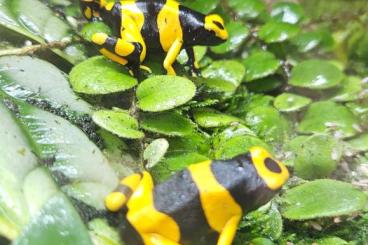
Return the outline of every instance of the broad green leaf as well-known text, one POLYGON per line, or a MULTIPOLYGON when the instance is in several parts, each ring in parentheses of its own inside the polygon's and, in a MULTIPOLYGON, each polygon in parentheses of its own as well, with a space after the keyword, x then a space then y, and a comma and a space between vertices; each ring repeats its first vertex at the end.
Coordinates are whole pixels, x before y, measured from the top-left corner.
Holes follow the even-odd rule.
POLYGON ((141 120, 141 127, 146 130, 152 132, 161 134, 169 136, 185 136, 191 134, 194 130, 194 125, 189 119, 175 111, 169 111, 167 112, 151 114, 143 114, 141 120))
MULTIPOLYGON (((193 47, 194 51, 194 55, 195 59, 196 62, 200 62, 203 59, 207 52, 207 47, 205 46, 195 46, 193 47)), ((177 58, 177 60, 179 63, 184 65, 185 64, 188 62, 188 56, 184 48, 180 53, 177 58)))
POLYGON ((92 243, 87 230, 78 214, 75 210, 72 204, 68 201, 64 195, 59 194, 52 197, 54 198, 49 199, 40 212, 27 226, 19 238, 14 243, 15 245, 28 244, 48 245, 53 244, 58 245, 69 244, 92 245, 92 243))
POLYGON ((241 22, 232 21, 227 24, 226 23, 226 28, 229 34, 229 39, 224 43, 220 45, 211 48, 211 51, 217 54, 223 54, 229 52, 234 52, 238 50, 247 38, 250 32, 247 26, 242 22, 241 22))
POLYGON ((257 51, 253 53, 250 56, 243 60, 243 64, 245 67, 245 81, 249 82, 258 79, 263 78, 275 73, 278 68, 279 68, 281 64, 279 60, 271 53, 266 51, 257 51))
POLYGON ((291 78, 288 84, 298 87, 306 88, 311 89, 326 89, 330 88, 335 87, 341 83, 345 75, 334 65, 326 61, 320 60, 308 60, 300 63, 294 67, 291 74, 291 78))
POLYGON ((335 171, 338 163, 341 158, 342 154, 342 150, 341 143, 331 136, 325 135, 314 135, 309 137, 307 136, 300 136, 295 138, 287 144, 286 148, 293 153, 292 160, 294 166, 295 174, 300 177, 306 179, 315 179, 327 177, 331 175, 333 171, 335 171))
POLYGON ((267 43, 274 43, 283 42, 290 39, 294 37, 299 33, 300 29, 297 25, 292 24, 283 22, 274 21, 270 21, 261 27, 258 34, 260 39, 261 39, 267 43))
POLYGON ((183 137, 173 137, 168 139, 169 143, 169 153, 180 154, 194 152, 196 152, 203 155, 208 155, 208 153, 210 149, 210 137, 206 134, 196 132, 192 133, 183 137))
POLYGON ((89 231, 90 229, 90 234, 94 243, 94 245, 122 245, 126 244, 122 242, 118 231, 109 226, 105 220, 101 219, 95 219, 88 223, 89 231))
POLYGON ((302 7, 299 4, 290 2, 278 2, 274 4, 273 3, 272 8, 271 15, 273 19, 284 22, 292 24, 295 24, 299 22, 304 19, 304 11, 302 7))
POLYGON ((136 119, 130 116, 128 112, 117 108, 112 109, 114 110, 101 110, 94 113, 92 117, 94 122, 98 125, 106 130, 123 138, 134 139, 139 139, 145 136, 142 132, 138 130, 138 123, 136 119))
POLYGON ((162 161, 157 164, 151 169, 150 170, 153 175, 155 180, 159 182, 162 182, 166 180, 171 176, 177 172, 184 169, 185 168, 191 164, 193 164, 208 160, 209 160, 207 157, 197 153, 192 153, 181 154, 177 154, 170 156, 168 156, 162 161))
POLYGON ((252 240, 251 240, 249 244, 252 245, 273 245, 276 243, 274 243, 270 240, 266 238, 256 238, 252 240))
POLYGON ((261 0, 229 0, 229 5, 235 12, 239 17, 246 19, 253 19, 259 16, 262 12, 266 10, 266 6, 264 2, 261 0))
POLYGON ((214 62, 202 71, 202 76, 207 79, 200 81, 208 87, 213 89, 217 91, 224 92, 227 94, 232 94, 240 84, 243 79, 245 73, 245 69, 239 62, 232 60, 220 60, 214 62))
MULTIPOLYGON (((33 152, 41 159, 47 163, 47 167, 52 173, 58 182, 58 184, 65 185, 77 183, 88 183, 93 182, 100 185, 105 195, 115 188, 118 182, 118 178, 105 157, 95 144, 92 143, 82 131, 64 119, 21 102, 17 102, 11 105, 17 112, 17 116, 21 122, 25 133, 32 143, 33 152)), ((103 205, 103 195, 93 195, 94 203, 99 203, 101 208, 103 205)), ((83 192, 79 194, 83 196, 83 192)))
POLYGON ((70 82, 72 87, 75 92, 94 95, 115 93, 124 91, 132 88, 137 84, 137 80, 129 75, 128 71, 120 65, 109 60, 102 56, 98 56, 89 59, 77 65, 71 70, 70 75, 70 82))
POLYGON ((324 238, 317 240, 317 244, 320 245, 347 245, 352 243, 349 243, 342 239, 338 237, 326 237, 328 238, 324 238))
POLYGON ((259 93, 263 93, 273 91, 281 87, 284 83, 281 77, 277 75, 273 76, 271 76, 255 80, 253 82, 249 83, 246 84, 247 89, 252 92, 259 93))
POLYGON ((169 147, 169 144, 167 140, 163 138, 159 139, 157 139, 150 143, 150 145, 145 149, 144 154, 144 158, 147 162, 146 166, 149 170, 150 169, 155 166, 158 162, 162 160, 167 151, 169 147))
POLYGON ((29 101, 45 101, 55 109, 59 109, 62 107, 66 107, 71 110, 80 113, 91 113, 91 106, 76 96, 70 88, 69 83, 66 78, 65 74, 53 65, 42 60, 26 56, 7 56, 0 58, 0 89, 13 98, 29 101))
POLYGON ((350 137, 356 135, 358 131, 359 122, 357 117, 352 113, 344 106, 330 101, 324 101, 311 104, 304 117, 298 127, 298 131, 302 133, 321 133, 330 131, 341 137, 350 137))
POLYGON ((363 209, 367 202, 367 196, 362 192, 356 189, 350 184, 334 180, 324 179, 310 182, 293 188, 286 191, 282 198, 282 204, 281 209, 283 217, 293 220, 302 220, 319 218, 324 217, 333 217, 343 215, 348 215, 363 209))
POLYGON ((160 76, 154 76, 147 79, 140 83, 137 90, 138 105, 140 109, 144 111, 155 112, 168 110, 182 105, 186 103, 194 97, 196 90, 195 85, 189 80, 183 77, 162 75, 160 76))
POLYGON ((329 31, 322 29, 318 30, 301 33, 295 37, 291 40, 291 43, 297 47, 300 52, 308 52, 318 47, 328 50, 333 47, 334 43, 334 40, 331 33, 329 31))
POLYGON ((361 152, 365 152, 368 151, 368 132, 365 132, 357 137, 352 139, 348 141, 348 143, 352 148, 353 150, 361 152))
POLYGON ((234 123, 241 122, 241 119, 238 118, 230 115, 225 114, 215 110, 209 109, 197 109, 193 114, 195 122, 200 126, 205 128, 209 128, 224 127, 229 126, 234 123))
POLYGON ((311 99, 306 97, 295 94, 289 93, 283 93, 276 97, 275 101, 274 99, 274 104, 275 108, 282 112, 292 112, 299 111, 309 105, 312 101, 311 99))
MULTIPOLYGON (((43 44, 54 41, 60 41, 64 39, 70 39, 73 32, 69 25, 54 15, 54 14, 43 2, 36 0, 16 0, 10 1, 4 0, 0 0, 0 26, 24 36, 26 39, 30 39, 39 43, 43 44), (35 9, 37 10, 37 14, 34 13, 35 9)), ((76 63, 86 58, 83 52, 76 46, 71 45, 62 51, 53 48, 53 52, 61 57, 71 63, 76 63), (78 49, 77 52, 70 52, 66 49, 78 49)))
POLYGON ((267 142, 280 143, 284 142, 288 137, 290 133, 290 125, 286 118, 278 112, 275 108, 268 106, 257 107, 253 109, 246 114, 245 120, 245 124, 251 128, 258 136, 267 142))
POLYGON ((104 23, 99 21, 100 22, 91 22, 84 24, 82 29, 81 32, 81 36, 85 39, 91 42, 92 40, 92 36, 96 33, 104 33, 108 35, 111 35, 112 33, 110 27, 108 26, 104 23))
POLYGON ((355 77, 351 76, 346 78, 342 81, 341 86, 335 89, 334 90, 329 97, 334 101, 341 102, 347 102, 356 100, 363 96, 363 86, 362 79, 358 77, 355 77))

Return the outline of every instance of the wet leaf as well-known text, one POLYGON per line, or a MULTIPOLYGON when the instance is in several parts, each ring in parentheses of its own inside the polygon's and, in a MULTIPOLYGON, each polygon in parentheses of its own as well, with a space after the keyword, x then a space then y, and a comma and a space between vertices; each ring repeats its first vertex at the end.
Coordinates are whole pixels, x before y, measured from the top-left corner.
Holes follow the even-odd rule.
POLYGON ((195 85, 189 80, 185 78, 176 76, 168 76, 162 75, 160 76, 154 76, 147 79, 140 83, 137 90, 138 105, 140 109, 144 111, 155 112, 168 110, 177 107, 186 103, 194 97, 196 90, 195 85))
POLYGON ((253 82, 249 83, 246 84, 246 86, 249 90, 249 91, 257 93, 263 93, 273 91, 281 87, 283 84, 284 83, 281 78, 276 75, 277 76, 271 76, 255 80, 253 82))
POLYGON ((236 13, 239 17, 246 19, 252 19, 258 17, 265 9, 266 11, 266 6, 264 2, 261 0, 229 0, 229 5, 236 13))
POLYGON ((293 112, 298 111, 304 108, 309 105, 312 101, 312 100, 306 97, 295 94, 287 93, 283 93, 276 97, 274 101, 274 105, 277 110, 284 112, 293 112))
POLYGON ((92 40, 92 36, 96 33, 106 33, 107 35, 111 35, 111 29, 105 23, 98 21, 100 22, 91 22, 84 24, 82 29, 81 32, 82 37, 87 40, 91 42, 92 40))
POLYGON ((189 119, 174 111, 169 111, 167 112, 151 114, 143 114, 141 121, 141 127, 146 130, 152 132, 161 134, 169 136, 185 136, 191 134, 194 130, 194 125, 189 119))
POLYGON ((335 87, 340 84, 344 77, 344 74, 334 65, 326 61, 320 60, 308 60, 300 63, 295 67, 293 68, 289 84, 298 87, 313 89, 326 89, 330 88, 335 87))
POLYGON ((299 4, 290 2, 278 2, 272 5, 271 17, 272 16, 275 20, 293 24, 295 24, 299 22, 304 19, 304 11, 302 7, 299 4))
POLYGON ((230 115, 225 114, 215 110, 209 109, 200 109, 195 111, 193 115, 194 117, 195 122, 200 126, 206 128, 212 128, 229 126, 234 123, 239 122, 242 120, 238 118, 230 115))
POLYGON ((332 48, 334 44, 334 40, 330 32, 326 30, 322 29, 320 30, 313 31, 301 33, 292 39, 291 42, 293 44, 297 47, 300 52, 307 52, 319 47, 323 49, 328 49, 332 48))
POLYGON ((300 136, 295 138, 287 144, 286 148, 293 153, 293 157, 292 161, 294 166, 295 174, 300 177, 306 179, 315 179, 327 177, 331 175, 334 170, 335 172, 338 162, 340 161, 342 154, 342 150, 341 143, 331 136, 325 135, 314 135, 309 137, 307 136, 300 136))
POLYGON ((184 4, 190 8, 198 11, 202 13, 207 14, 211 12, 216 8, 220 1, 221 0, 213 0, 199 1, 187 0, 183 2, 185 3, 184 4))
POLYGON ((146 168, 150 169, 156 165, 156 164, 162 160, 167 151, 169 147, 169 144, 167 140, 163 138, 159 139, 157 139, 151 142, 147 147, 144 152, 144 160, 147 161, 146 168))
POLYGON ((130 116, 128 112, 120 109, 114 108, 114 110, 101 110, 94 113, 92 117, 94 122, 98 125, 106 130, 111 132, 123 138, 134 139, 138 139, 144 137, 144 133, 138 130, 138 123, 136 119, 130 116))
POLYGON ((243 65, 245 66, 246 73, 245 77, 245 81, 249 82, 258 79, 263 78, 275 73, 278 68, 279 68, 281 64, 272 53, 265 51, 258 51, 253 53, 243 61, 243 65))
POLYGON ((330 97, 333 101, 342 102, 346 102, 353 101, 358 99, 363 96, 362 80, 361 78, 352 76, 346 78, 342 81, 341 86, 337 88, 331 93, 330 97))
POLYGON ((127 70, 120 65, 109 60, 102 56, 98 56, 89 59, 75 66, 70 73, 70 82, 75 92, 94 95, 115 93, 116 92, 121 92, 129 89, 133 87, 137 84, 137 80, 130 75, 127 70))
POLYGON ((223 54, 229 52, 234 52, 238 50, 247 38, 250 32, 248 28, 244 23, 232 21, 227 24, 226 23, 226 28, 229 34, 229 39, 224 43, 220 45, 211 48, 211 51, 217 54, 223 54))
POLYGON ((355 188, 350 184, 334 180, 323 179, 310 182, 288 190, 285 193, 282 197, 282 204, 281 209, 283 217, 293 220, 302 220, 326 217, 332 217, 351 214, 364 208, 367 202, 367 198, 365 194, 355 188))
POLYGON ((366 132, 348 141, 348 144, 356 151, 363 152, 367 152, 368 150, 368 132, 366 132))
POLYGON ((272 21, 265 24, 265 25, 261 27, 258 34, 260 38, 261 39, 267 43, 274 43, 283 42, 290 39, 294 37, 298 34, 300 30, 298 26, 289 23, 274 21, 272 21))
MULTIPOLYGON (((195 59, 196 62, 200 62, 203 59, 207 52, 207 47, 205 46, 195 46, 193 47, 194 51, 194 55, 195 59)), ((188 57, 186 52, 184 48, 180 53, 177 58, 177 60, 179 63, 184 65, 185 64, 188 62, 188 57)))
POLYGON ((312 133, 335 132, 336 135, 342 137, 350 137, 356 135, 358 131, 358 127, 359 123, 358 118, 345 107, 334 102, 328 101, 324 101, 311 104, 304 117, 298 127, 298 131, 302 133, 312 133))

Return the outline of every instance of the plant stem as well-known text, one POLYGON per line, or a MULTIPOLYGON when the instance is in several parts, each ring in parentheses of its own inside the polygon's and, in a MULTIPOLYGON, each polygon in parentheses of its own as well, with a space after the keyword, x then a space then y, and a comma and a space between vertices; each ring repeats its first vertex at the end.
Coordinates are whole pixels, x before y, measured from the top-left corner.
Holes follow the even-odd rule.
POLYGON ((27 45, 21 48, 8 49, 0 51, 0 56, 15 55, 21 55, 32 54, 35 52, 47 49, 59 48, 60 49, 64 48, 73 41, 71 40, 65 40, 61 41, 57 41, 51 42, 45 44, 27 45))

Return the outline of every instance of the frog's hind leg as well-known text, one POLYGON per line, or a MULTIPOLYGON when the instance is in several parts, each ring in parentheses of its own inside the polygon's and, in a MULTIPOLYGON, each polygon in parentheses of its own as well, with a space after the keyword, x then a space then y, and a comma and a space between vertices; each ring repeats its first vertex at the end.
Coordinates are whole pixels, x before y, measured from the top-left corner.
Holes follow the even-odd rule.
POLYGON ((188 57, 188 61, 186 65, 189 66, 190 72, 191 72, 193 76, 200 76, 201 74, 200 69, 199 71, 199 66, 195 58, 193 47, 190 47, 185 49, 188 57))
POLYGON ((92 36, 92 40, 99 48, 101 53, 108 58, 114 61, 123 65, 127 65, 135 74, 139 71, 140 65, 140 57, 142 50, 142 45, 138 42, 129 42, 122 39, 111 36, 109 36, 105 33, 96 33, 92 36))

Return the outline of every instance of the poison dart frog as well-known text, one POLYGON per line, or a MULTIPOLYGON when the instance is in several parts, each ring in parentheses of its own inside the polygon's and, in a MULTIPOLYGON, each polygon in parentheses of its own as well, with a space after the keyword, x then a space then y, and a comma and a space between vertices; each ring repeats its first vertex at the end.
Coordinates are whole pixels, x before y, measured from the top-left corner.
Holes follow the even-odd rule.
POLYGON ((105 205, 109 211, 116 212, 123 210, 124 216, 122 235, 127 245, 175 245, 198 244, 204 240, 207 244, 228 245, 232 243, 239 222, 245 213, 254 210, 268 202, 280 189, 289 177, 288 169, 280 162, 274 159, 265 149, 256 146, 251 148, 246 154, 240 155, 230 160, 220 160, 206 161, 190 165, 182 171, 177 173, 164 182, 154 186, 151 175, 147 172, 138 173, 127 177, 122 180, 116 190, 108 195, 105 200, 105 205))
POLYGON ((80 0, 82 13, 88 21, 94 21, 100 19, 112 28, 115 36, 110 36, 105 33, 95 33, 92 37, 92 41, 98 46, 101 53, 110 59, 123 65, 128 66, 133 73, 137 73, 140 69, 149 69, 141 64, 145 59, 147 51, 156 50, 164 51, 166 54, 163 65, 169 75, 175 75, 175 71, 172 66, 181 50, 185 49, 189 57, 188 64, 192 73, 198 74, 198 66, 196 65, 193 48, 194 45, 203 45, 207 46, 220 44, 226 41, 228 37, 228 33, 224 25, 223 19, 217 14, 204 15, 181 5, 176 0, 125 0, 112 2, 105 0, 80 0))

